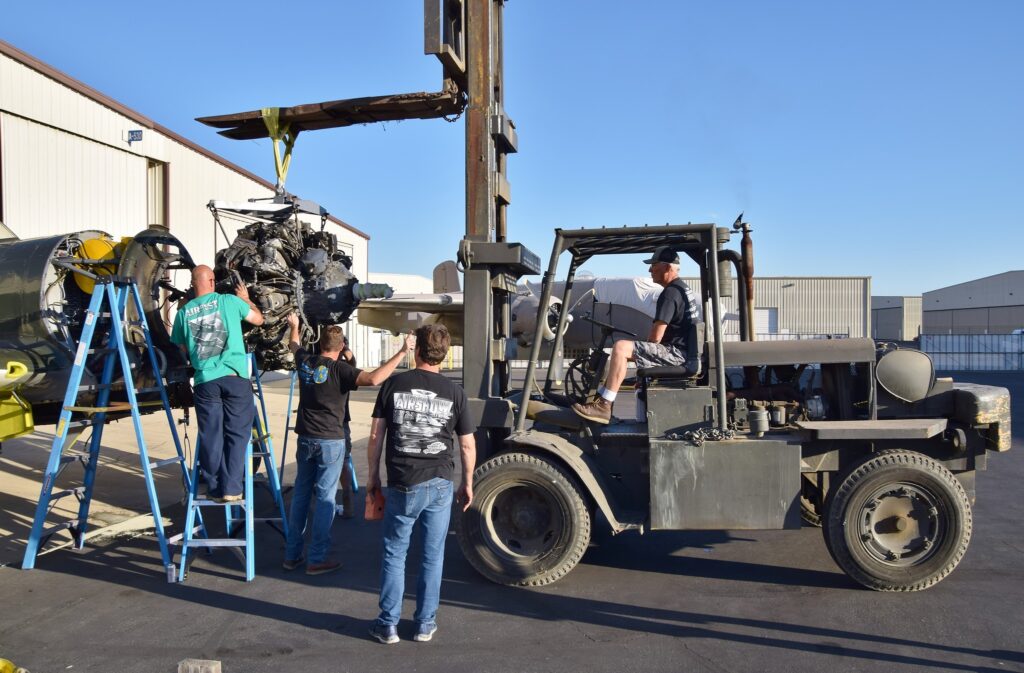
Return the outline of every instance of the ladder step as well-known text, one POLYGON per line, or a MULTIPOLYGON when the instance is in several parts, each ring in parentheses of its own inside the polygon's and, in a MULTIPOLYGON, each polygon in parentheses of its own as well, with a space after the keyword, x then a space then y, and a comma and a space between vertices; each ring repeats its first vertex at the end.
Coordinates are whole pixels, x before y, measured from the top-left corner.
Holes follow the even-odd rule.
POLYGON ((136 395, 140 395, 147 394, 161 391, 163 387, 159 386, 154 386, 152 387, 148 387, 135 390, 136 395))
POLYGON ((201 539, 188 540, 185 544, 186 547, 191 548, 216 547, 244 547, 248 543, 243 539, 236 539, 232 538, 222 539, 201 539))
POLYGON ((90 427, 94 424, 92 419, 81 419, 79 420, 69 421, 67 424, 68 429, 71 430, 81 428, 90 427))
POLYGON ((79 392, 93 392, 105 389, 111 389, 113 384, 93 384, 81 385, 77 388, 79 392))
POLYGON ((261 442, 267 439, 273 438, 271 433, 265 433, 267 434, 257 435, 253 437, 253 441, 257 442, 261 442))
POLYGON ((101 348, 92 348, 87 350, 88 354, 100 354, 100 355, 113 353, 117 352, 117 349, 112 347, 105 347, 101 348))
POLYGON ((157 469, 163 467, 167 465, 184 462, 181 457, 176 456, 169 458, 150 462, 150 469, 157 469))
MULTIPOLYGON (((175 545, 179 545, 184 537, 184 532, 178 533, 168 538, 167 539, 168 544, 175 545)), ((192 531, 192 535, 195 535, 199 533, 204 529, 199 525, 195 525, 192 531)))
POLYGON ((45 539, 57 532, 64 530, 74 528, 79 524, 78 520, 70 520, 53 525, 43 530, 41 537, 41 539, 45 539))
POLYGON ((50 494, 50 502, 72 495, 74 495, 76 498, 85 493, 85 486, 80 486, 67 489, 50 494))
MULTIPOLYGON (((121 402, 106 406, 70 406, 62 408, 67 411, 86 413, 115 412, 132 412, 132 406, 127 402, 121 402)), ((147 402, 138 402, 136 406, 141 407, 163 406, 162 401, 151 401, 147 402)), ((91 424, 92 420, 87 423, 91 424)))
POLYGON ((69 463, 79 461, 84 463, 87 459, 87 454, 78 454, 61 456, 59 463, 59 465, 65 465, 69 463))
POLYGON ((206 497, 197 497, 193 502, 193 506, 236 506, 245 507, 247 503, 244 499, 230 502, 217 502, 206 497))
POLYGON ((88 413, 95 413, 117 411, 131 411, 131 407, 127 402, 106 406, 74 406, 64 407, 64 410, 75 412, 88 413))
POLYGON ((254 517, 253 519, 254 523, 263 522, 281 522, 284 520, 280 517, 254 517))

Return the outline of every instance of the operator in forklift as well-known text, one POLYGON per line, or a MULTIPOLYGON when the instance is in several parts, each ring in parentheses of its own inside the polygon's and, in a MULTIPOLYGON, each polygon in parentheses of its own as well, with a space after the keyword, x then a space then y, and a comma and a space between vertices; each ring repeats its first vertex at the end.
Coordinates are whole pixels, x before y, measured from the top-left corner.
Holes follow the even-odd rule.
POLYGON ((647 341, 618 340, 613 346, 604 383, 593 400, 585 404, 574 404, 571 409, 584 419, 601 424, 610 423, 614 401, 626 375, 629 361, 634 361, 638 367, 678 367, 686 364, 687 345, 686 340, 694 324, 701 321, 700 307, 695 294, 679 276, 680 259, 676 251, 667 246, 659 246, 651 258, 646 260, 653 281, 664 288, 657 301, 655 316, 647 341))

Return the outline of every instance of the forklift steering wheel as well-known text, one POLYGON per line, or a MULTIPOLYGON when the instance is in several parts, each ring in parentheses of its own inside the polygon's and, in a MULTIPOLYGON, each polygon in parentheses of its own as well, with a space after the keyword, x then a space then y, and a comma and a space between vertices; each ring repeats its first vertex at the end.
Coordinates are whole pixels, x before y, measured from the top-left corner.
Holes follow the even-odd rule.
POLYGON ((598 320, 592 317, 588 314, 584 314, 581 318, 599 327, 609 335, 615 332, 619 332, 627 335, 636 340, 640 339, 638 335, 632 332, 598 320))

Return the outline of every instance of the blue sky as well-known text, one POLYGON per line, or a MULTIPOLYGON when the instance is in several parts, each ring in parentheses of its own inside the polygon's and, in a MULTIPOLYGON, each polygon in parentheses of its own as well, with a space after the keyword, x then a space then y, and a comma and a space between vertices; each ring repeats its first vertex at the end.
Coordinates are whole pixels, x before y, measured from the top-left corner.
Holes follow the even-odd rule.
MULTIPOLYGON (((520 153, 510 156, 510 235, 546 258, 555 228, 714 221, 727 227, 741 210, 754 228, 758 275, 871 275, 873 294, 913 294, 1020 267, 1024 235, 1020 204, 1024 184, 1024 2, 963 2, 642 2, 510 0, 505 7, 506 110, 517 125, 520 153)), ((246 3, 243 10, 225 3, 6 3, 0 38, 271 181, 274 163, 268 141, 228 141, 193 120, 197 116, 362 96, 439 89, 440 65, 422 53, 422 2, 383 0, 378 2, 246 3)), ((463 122, 412 121, 301 134, 287 187, 370 234, 370 269, 428 275, 436 261, 453 257, 464 229, 463 122)), ((591 263, 597 275, 642 275, 646 270, 634 259, 591 263)))

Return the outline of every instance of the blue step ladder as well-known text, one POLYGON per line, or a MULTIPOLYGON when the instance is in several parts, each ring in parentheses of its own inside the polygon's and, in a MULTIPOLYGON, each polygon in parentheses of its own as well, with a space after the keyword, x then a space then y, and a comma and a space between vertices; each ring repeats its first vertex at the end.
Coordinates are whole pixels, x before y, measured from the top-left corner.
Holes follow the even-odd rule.
POLYGON ((34 568, 37 555, 53 534, 66 529, 70 533, 76 548, 81 549, 85 543, 88 521, 105 425, 108 420, 131 415, 156 535, 168 581, 174 582, 175 569, 164 527, 154 481, 154 470, 176 464, 180 468, 184 484, 191 490, 192 480, 185 459, 138 288, 133 279, 98 275, 76 270, 95 282, 67 387, 21 568, 27 570, 34 568), (150 460, 142 427, 140 407, 163 406, 177 456, 157 461, 150 460), (149 366, 156 385, 137 390, 125 335, 127 329, 137 330, 143 334, 149 366), (45 528, 46 518, 57 501, 73 495, 79 502, 78 517, 45 528), (56 481, 66 467, 76 461, 84 465, 84 476, 81 486, 54 491, 56 481), (81 385, 87 366, 98 358, 103 358, 102 374, 97 385, 81 385), (86 429, 91 429, 88 454, 64 455, 86 429), (111 393, 115 386, 114 373, 119 365, 127 402, 111 402, 111 393), (76 405, 82 392, 96 392, 95 404, 90 406, 76 405), (159 401, 139 402, 138 396, 159 393, 159 401), (99 329, 102 343, 99 347, 92 345, 99 329), (129 306, 134 310, 134 318, 127 315, 129 306), (71 442, 67 442, 70 431, 75 432, 71 442))
MULTIPOLYGON (((268 429, 268 418, 261 379, 257 370, 255 356, 250 353, 249 362, 256 408, 250 439, 246 446, 243 500, 231 502, 219 502, 197 493, 197 479, 192 483, 186 505, 186 519, 181 541, 182 549, 177 581, 184 582, 194 557, 190 552, 200 547, 211 551, 215 548, 227 548, 239 555, 245 566, 246 582, 255 579, 255 559, 254 546, 255 522, 266 522, 287 538, 288 525, 271 435, 268 429), (196 524, 204 507, 220 507, 224 509, 226 538, 208 538, 204 527, 196 524), (257 517, 255 512, 254 484, 261 484, 271 493, 279 516, 257 517), (259 456, 266 473, 258 480, 254 475, 253 458, 259 456), (234 537, 240 530, 244 531, 244 537, 234 537)), ((200 438, 197 439, 192 473, 198 475, 198 463, 200 438)))

